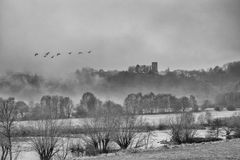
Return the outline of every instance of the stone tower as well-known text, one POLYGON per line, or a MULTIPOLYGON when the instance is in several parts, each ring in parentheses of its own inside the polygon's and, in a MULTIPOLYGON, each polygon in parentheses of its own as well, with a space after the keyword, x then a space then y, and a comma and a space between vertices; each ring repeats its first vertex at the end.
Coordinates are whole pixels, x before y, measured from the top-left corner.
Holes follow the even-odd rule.
POLYGON ((152 62, 152 72, 154 73, 158 73, 158 63, 156 62, 152 62))

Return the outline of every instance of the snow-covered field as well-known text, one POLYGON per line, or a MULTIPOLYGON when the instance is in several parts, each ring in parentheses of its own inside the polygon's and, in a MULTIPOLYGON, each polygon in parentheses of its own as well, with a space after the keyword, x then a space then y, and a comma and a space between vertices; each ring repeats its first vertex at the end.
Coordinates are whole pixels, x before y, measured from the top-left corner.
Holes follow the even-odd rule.
MULTIPOLYGON (((144 120, 144 122, 146 122, 150 124, 157 125, 160 123, 167 123, 169 119, 169 118, 174 117, 179 114, 175 114, 175 113, 173 114, 162 114, 150 115, 146 115, 138 116, 138 118, 140 118, 144 120)), ((83 126, 85 122, 89 120, 89 118, 71 118, 73 119, 69 119, 59 120, 60 123, 67 125, 71 124, 73 126, 83 126)), ((217 118, 230 117, 234 115, 235 114, 240 113, 240 110, 236 110, 238 111, 209 111, 212 115, 213 118, 217 118)), ((35 125, 34 121, 20 121, 22 122, 17 122, 17 125, 22 126, 33 126, 35 125)), ((198 112, 194 114, 197 120, 198 116, 205 113, 206 112, 198 112)))
MULTIPOLYGON (((151 132, 151 137, 149 140, 147 148, 155 148, 160 147, 164 144, 161 143, 162 140, 169 140, 170 138, 169 131, 167 130, 164 130, 160 131, 155 131, 151 132)), ((39 160, 38 155, 33 151, 29 142, 23 141, 25 142, 19 142, 14 146, 20 146, 20 147, 22 151, 19 156, 18 160, 39 160)), ((146 115, 140 116, 138 117, 144 119, 144 122, 148 122, 148 123, 157 125, 158 124, 167 122, 170 117, 174 117, 178 114, 161 114, 157 115, 146 115)), ((235 114, 240 112, 240 111, 223 111, 219 112, 215 111, 210 111, 214 119, 215 118, 229 117, 235 114)), ((66 125, 72 123, 70 124, 74 126, 78 125, 81 126, 83 125, 85 121, 90 120, 87 118, 81 118, 77 119, 63 120, 58 120, 65 123, 66 125)), ((21 122, 17 122, 18 127, 19 126, 32 126, 36 123, 33 121, 25 121, 21 122)), ((205 137, 207 134, 207 130, 198 130, 197 135, 197 136, 201 137, 205 137)), ((194 113, 194 114, 196 118, 200 115, 205 113, 204 112, 200 112, 198 113, 194 113)), ((70 140, 74 143, 76 143, 79 139, 77 138, 75 138, 70 140)), ((145 136, 143 135, 147 133, 138 133, 140 134, 136 137, 145 136)), ((142 146, 145 147, 147 146, 142 146)))
MULTIPOLYGON (((160 123, 168 123, 169 118, 174 117, 179 114, 161 114, 157 115, 145 115, 141 117, 143 118, 145 122, 147 122, 151 124, 155 124, 156 125, 160 123)), ((214 118, 219 118, 230 117, 234 115, 239 113, 240 115, 240 110, 232 111, 219 111, 221 112, 217 111, 212 110, 208 111, 211 113, 213 119, 214 118)), ((196 112, 198 113, 193 113, 195 117, 196 121, 197 120, 199 116, 206 113, 207 112, 196 112)))
MULTIPOLYGON (((154 131, 149 134, 151 135, 147 144, 145 140, 141 143, 144 144, 139 148, 156 148, 160 147, 164 145, 161 141, 170 140, 169 130, 164 130, 160 131, 154 131)), ((26 142, 19 142, 14 146, 20 146, 22 150, 18 158, 18 160, 39 160, 38 155, 32 150, 31 145, 29 142, 25 141, 26 142)), ((203 137, 207 136, 208 133, 207 130, 198 130, 197 132, 197 136, 199 137, 203 137)), ((147 136, 148 133, 139 133, 136 137, 135 142, 142 137, 147 136)), ((76 143, 80 141, 80 138, 72 138, 69 142, 76 143)), ((132 145, 132 146, 133 147, 135 144, 132 145)))

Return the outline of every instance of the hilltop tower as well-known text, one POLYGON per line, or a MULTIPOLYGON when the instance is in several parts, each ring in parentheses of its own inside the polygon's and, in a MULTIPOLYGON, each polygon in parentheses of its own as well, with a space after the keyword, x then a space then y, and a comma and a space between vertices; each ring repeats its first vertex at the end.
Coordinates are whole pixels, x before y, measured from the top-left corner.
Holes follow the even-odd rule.
POLYGON ((158 73, 158 63, 156 62, 152 62, 152 72, 154 73, 158 73))

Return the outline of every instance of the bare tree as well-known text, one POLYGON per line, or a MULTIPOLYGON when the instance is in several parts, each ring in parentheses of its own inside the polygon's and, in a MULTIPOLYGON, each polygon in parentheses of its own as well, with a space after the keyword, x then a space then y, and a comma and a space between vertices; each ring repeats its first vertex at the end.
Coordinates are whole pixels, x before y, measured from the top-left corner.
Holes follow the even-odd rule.
POLYGON ((218 138, 219 136, 222 132, 222 127, 224 126, 223 124, 223 120, 219 118, 215 118, 217 119, 213 119, 210 125, 209 131, 207 132, 209 132, 209 136, 212 137, 218 138))
POLYGON ((126 149, 132 142, 132 141, 136 135, 137 131, 136 132, 137 127, 136 129, 137 124, 137 120, 136 116, 129 114, 125 114, 127 115, 123 115, 119 116, 118 120, 116 124, 116 129, 113 135, 113 141, 117 143, 120 147, 122 149, 126 149))
POLYGON ((188 112, 180 114, 180 115, 170 119, 169 123, 170 129, 170 131, 171 141, 178 144, 185 143, 186 143, 192 140, 196 134, 197 130, 195 127, 195 119, 192 113, 188 112))
MULTIPOLYGON (((59 140, 59 147, 60 151, 56 153, 55 158, 57 160, 66 160, 68 157, 71 150, 70 148, 72 147, 70 145, 72 141, 69 139, 71 139, 71 135, 69 134, 65 135, 62 136, 64 137, 59 140)), ((72 124, 70 120, 67 124, 61 125, 64 127, 60 127, 64 130, 68 129, 64 126, 66 126, 69 128, 71 128, 72 127, 71 123, 72 124)))
POLYGON ((36 128, 39 134, 39 136, 33 137, 30 139, 33 150, 37 152, 39 156, 40 160, 52 160, 54 156, 58 151, 59 153, 58 144, 58 143, 60 139, 59 137, 60 135, 59 125, 56 120, 50 119, 46 119, 44 120, 38 121, 36 125, 36 128))
POLYGON ((7 140, 4 136, 0 135, 0 139, 1 151, 1 160, 6 160, 9 152, 8 148, 8 144, 7 140))
POLYGON ((70 152, 70 137, 64 137, 66 138, 61 138, 59 142, 59 147, 60 151, 56 153, 55 158, 57 160, 66 160, 70 152))
POLYGON ((238 113, 235 113, 233 117, 234 120, 233 124, 234 122, 234 137, 239 138, 240 138, 240 122, 239 124, 240 118, 240 112, 236 112, 238 113))
POLYGON ((108 151, 108 145, 111 139, 111 134, 112 136, 114 129, 115 131, 116 124, 117 119, 115 115, 105 112, 100 115, 98 115, 96 114, 93 119, 90 120, 85 122, 84 129, 85 129, 87 138, 84 139, 84 140, 89 147, 90 145, 94 147, 94 149, 100 153, 107 153, 108 151))
POLYGON ((231 117, 227 118, 224 118, 223 121, 223 127, 222 128, 225 133, 226 139, 227 139, 231 138, 231 134, 234 133, 235 129, 235 125, 236 127, 235 122, 235 117, 231 117))
POLYGON ((118 118, 117 119, 115 126, 116 127, 114 132, 112 136, 112 141, 113 141, 119 145, 121 149, 133 148, 137 148, 145 146, 145 148, 148 148, 148 143, 149 145, 150 140, 154 135, 150 128, 148 127, 150 127, 148 123, 144 123, 144 119, 142 117, 138 117, 132 114, 120 114, 118 118))
POLYGON ((0 98, 0 139, 1 137, 0 143, 2 152, 1 159, 2 160, 6 160, 8 156, 10 160, 14 159, 13 158, 12 143, 12 131, 15 119, 16 119, 16 115, 14 98, 9 98, 6 100, 2 100, 4 99, 0 98))

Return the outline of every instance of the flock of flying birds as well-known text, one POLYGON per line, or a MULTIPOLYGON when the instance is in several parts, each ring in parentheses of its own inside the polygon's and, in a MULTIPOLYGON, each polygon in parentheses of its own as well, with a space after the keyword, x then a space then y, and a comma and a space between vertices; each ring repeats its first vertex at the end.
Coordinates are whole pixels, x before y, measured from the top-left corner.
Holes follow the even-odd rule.
MULTIPOLYGON (((51 55, 50 52, 48 52, 43 55, 44 58, 51 57, 49 58, 54 58, 58 56, 61 56, 61 53, 56 53, 58 54, 51 55)), ((81 51, 77 53, 78 55, 83 54, 85 53, 81 51)), ((40 56, 40 54, 39 53, 35 53, 34 56, 40 56)), ((87 53, 90 54, 93 52, 90 50, 88 50, 87 53)), ((67 54, 72 55, 72 52, 68 52, 67 54)))

